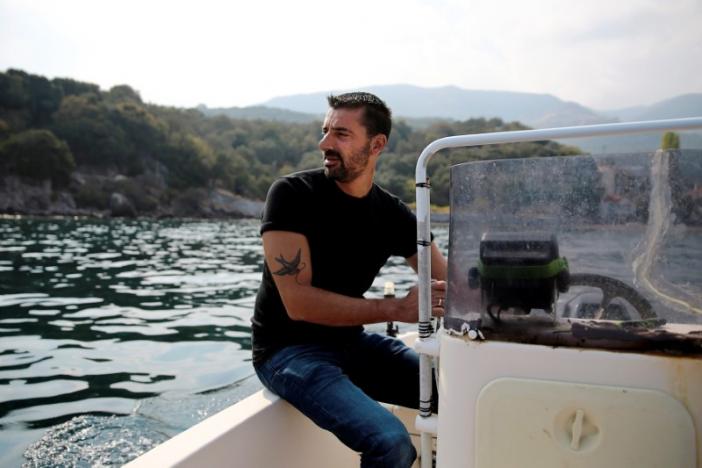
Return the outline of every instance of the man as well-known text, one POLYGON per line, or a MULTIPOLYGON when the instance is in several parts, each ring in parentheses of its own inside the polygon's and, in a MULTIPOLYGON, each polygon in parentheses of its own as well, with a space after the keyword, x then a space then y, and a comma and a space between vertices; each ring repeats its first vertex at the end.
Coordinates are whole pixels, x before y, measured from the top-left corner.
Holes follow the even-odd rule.
MULTIPOLYGON (((391 128, 391 112, 379 98, 369 93, 350 93, 328 98, 330 108, 325 118, 319 147, 323 156, 324 168, 295 174, 276 180, 269 190, 261 224, 265 261, 262 283, 258 293, 252 322, 254 366, 263 384, 297 408, 321 427, 334 433, 343 443, 361 454, 361 465, 369 467, 409 467, 416 457, 416 452, 402 423, 376 401, 415 407, 418 403, 418 355, 395 339, 364 332, 362 325, 389 321, 418 322, 417 287, 404 298, 365 299, 363 295, 371 285, 379 270, 391 255, 402 255, 417 270, 416 218, 400 200, 373 183, 377 161, 388 140, 391 128)), ((433 282, 433 313, 441 316, 447 263, 436 246, 432 243, 432 276, 439 281, 433 282)))

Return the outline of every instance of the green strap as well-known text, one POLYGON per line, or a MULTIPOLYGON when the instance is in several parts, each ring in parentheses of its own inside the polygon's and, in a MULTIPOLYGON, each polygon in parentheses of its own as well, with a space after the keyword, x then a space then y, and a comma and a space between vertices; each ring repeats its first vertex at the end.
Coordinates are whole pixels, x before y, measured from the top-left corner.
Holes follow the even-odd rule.
POLYGON ((519 266, 495 265, 488 266, 483 264, 481 260, 478 260, 478 267, 481 277, 491 279, 541 279, 554 277, 564 270, 568 270, 568 263, 565 257, 554 259, 554 260, 545 265, 519 266))

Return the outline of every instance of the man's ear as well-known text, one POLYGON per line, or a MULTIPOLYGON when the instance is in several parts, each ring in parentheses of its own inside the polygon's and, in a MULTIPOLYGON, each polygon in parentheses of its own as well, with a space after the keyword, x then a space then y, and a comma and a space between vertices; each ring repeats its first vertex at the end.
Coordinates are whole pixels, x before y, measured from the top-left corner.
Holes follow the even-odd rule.
POLYGON ((388 140, 386 135, 380 133, 371 138, 371 143, 370 148, 372 154, 378 154, 378 155, 382 152, 386 145, 388 140))

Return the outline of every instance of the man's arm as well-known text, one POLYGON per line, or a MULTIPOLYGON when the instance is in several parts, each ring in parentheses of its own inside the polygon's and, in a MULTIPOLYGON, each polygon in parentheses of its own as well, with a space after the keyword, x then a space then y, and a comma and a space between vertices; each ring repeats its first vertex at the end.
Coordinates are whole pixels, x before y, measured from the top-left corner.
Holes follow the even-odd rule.
MULTIPOLYGON (((443 281, 446 281, 447 277, 447 261, 439 249, 435 242, 431 242, 431 275, 432 279, 443 281)), ((416 273, 418 270, 418 254, 414 254, 414 255, 406 259, 407 263, 412 267, 416 273)))
MULTIPOLYGON (((390 321, 417 322, 417 294, 413 290, 403 299, 375 299, 353 298, 311 286, 312 270, 309 245, 305 236, 297 233, 284 231, 267 231, 262 235, 265 260, 271 272, 289 317, 294 320, 302 320, 323 325, 340 326, 358 325, 390 321)), ((440 314, 443 310, 439 308, 434 312, 440 314)), ((437 298, 444 293, 439 291, 437 298)))

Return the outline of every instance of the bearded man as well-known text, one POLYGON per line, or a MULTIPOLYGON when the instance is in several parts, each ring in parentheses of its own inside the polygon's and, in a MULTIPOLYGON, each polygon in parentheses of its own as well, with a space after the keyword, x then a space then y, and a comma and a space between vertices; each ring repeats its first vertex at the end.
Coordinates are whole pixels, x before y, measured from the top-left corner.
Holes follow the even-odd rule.
MULTIPOLYGON (((419 360, 417 354, 396 339, 364 331, 363 325, 393 321, 414 323, 418 321, 417 290, 414 286, 404 298, 366 299, 364 295, 389 256, 403 256, 416 272, 417 266, 416 217, 403 202, 374 183, 376 164, 388 141, 391 129, 391 112, 382 100, 369 93, 354 92, 330 97, 319 146, 323 157, 323 169, 300 172, 279 179, 272 184, 267 196, 261 227, 265 259, 262 282, 258 292, 252 322, 254 367, 264 386, 289 402, 321 427, 334 433, 343 443, 360 454, 362 467, 410 467, 417 456, 405 426, 377 401, 417 408, 418 403, 419 360)), ((432 287, 433 314, 442 315, 447 261, 432 242, 432 275, 436 280, 432 287)))

